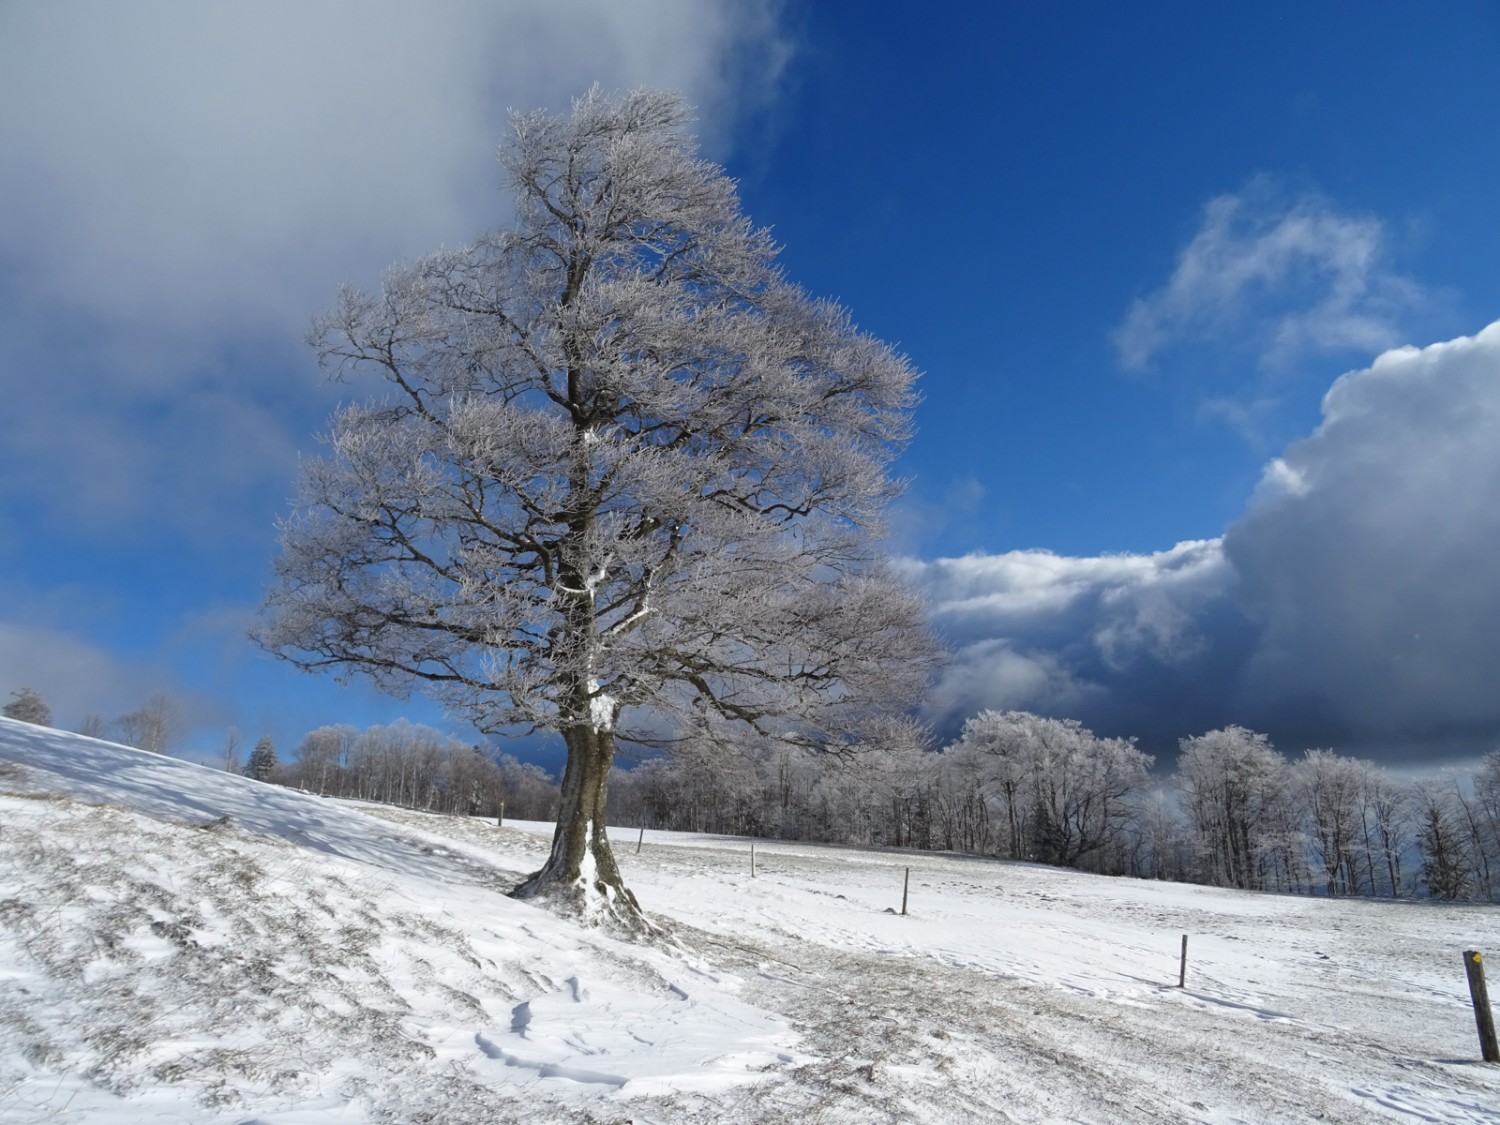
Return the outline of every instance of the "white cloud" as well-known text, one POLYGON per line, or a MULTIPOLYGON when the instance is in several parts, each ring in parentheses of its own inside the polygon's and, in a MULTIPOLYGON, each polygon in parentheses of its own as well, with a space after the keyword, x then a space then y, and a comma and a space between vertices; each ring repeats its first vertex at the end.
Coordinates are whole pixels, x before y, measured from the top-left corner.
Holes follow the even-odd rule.
POLYGON ((1060 714, 1082 714, 1109 724, 1123 718, 1109 713, 1123 683, 1179 674, 1208 654, 1213 624, 1234 581, 1218 540, 1184 542, 1157 554, 1073 558, 1035 550, 906 563, 907 574, 927 599, 934 625, 954 650, 954 660, 943 672, 927 706, 928 717, 945 729, 984 707, 1018 707, 1060 714))
POLYGON ((1387 261, 1389 240, 1384 224, 1375 217, 1343 213, 1317 194, 1285 200, 1270 179, 1260 176, 1240 192, 1218 196, 1205 206, 1199 228, 1179 255, 1171 277, 1162 287, 1135 302, 1112 336, 1120 361, 1129 370, 1143 370, 1161 355, 1185 343, 1248 346, 1263 367, 1276 368, 1309 355, 1347 351, 1373 353, 1399 342, 1401 317, 1424 299, 1420 286, 1396 273, 1387 261))
MULTIPOLYGON (((0 126, 0 192, 8 203, 0 250, 23 279, 25 293, 59 300, 112 321, 176 329, 186 322, 221 332, 303 321, 345 273, 381 268, 393 257, 469 236, 496 217, 499 174, 493 155, 509 106, 562 105, 596 81, 611 87, 650 83, 680 88, 707 106, 705 128, 718 133, 734 111, 720 74, 737 51, 776 43, 766 4, 722 5, 668 0, 624 6, 597 0, 542 7, 522 2, 424 5, 362 2, 203 4, 188 0, 138 4, 8 5, 0 19, 0 96, 11 109, 0 126)), ((739 92, 751 102, 766 96, 764 71, 739 92)))
POLYGON ((0 271, 0 379, 11 411, 32 421, 32 437, 0 458, 0 492, 96 526, 190 525, 231 493, 285 479, 292 440, 299 441, 328 411, 300 341, 304 326, 343 280, 371 281, 390 261, 468 238, 506 216, 495 149, 505 133, 507 108, 564 107, 594 82, 619 90, 642 84, 677 88, 701 107, 700 133, 710 150, 726 147, 738 116, 772 98, 787 46, 777 30, 779 0, 724 5, 707 0, 579 0, 543 6, 524 0, 451 0, 426 6, 383 0, 206 4, 195 0, 79 1, 67 4, 0 4, 0 271))
POLYGON ((964 646, 957 654, 957 659, 945 669, 939 686, 925 710, 926 716, 940 727, 953 727, 967 717, 985 710, 1032 709, 1063 715, 1076 715, 1098 701, 1108 692, 1105 686, 1080 680, 1058 653, 1020 649, 1008 639, 989 638, 964 646))

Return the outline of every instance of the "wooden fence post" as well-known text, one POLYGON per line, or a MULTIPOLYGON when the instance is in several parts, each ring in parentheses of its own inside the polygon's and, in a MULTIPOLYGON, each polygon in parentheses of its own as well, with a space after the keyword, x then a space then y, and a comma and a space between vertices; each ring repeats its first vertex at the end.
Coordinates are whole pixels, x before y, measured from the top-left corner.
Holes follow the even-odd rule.
POLYGON ((503 827, 504 817, 504 811, 505 803, 503 799, 499 803, 499 810, 497 816, 497 827, 503 827))
POLYGON ((636 854, 640 854, 643 841, 644 831, 644 825, 642 822, 640 828, 636 850, 636 854))
POLYGON ((1496 1033, 1486 987, 1481 952, 1470 950, 1463 953, 1471 999, 1481 1046, 1482 1060, 1488 1063, 1500 1062, 1500 1043, 1497 1043, 1496 1033))
POLYGON ((903 896, 901 912, 902 917, 908 915, 908 902, 909 882, 910 868, 906 866, 903 884, 903 896))
POLYGON ((1181 951, 1179 981, 1178 988, 1185 988, 1185 984, 1187 964, 1188 934, 1183 934, 1181 938, 1181 951))
POLYGON ((755 845, 752 840, 750 847, 750 871, 752 879, 756 877, 755 845))

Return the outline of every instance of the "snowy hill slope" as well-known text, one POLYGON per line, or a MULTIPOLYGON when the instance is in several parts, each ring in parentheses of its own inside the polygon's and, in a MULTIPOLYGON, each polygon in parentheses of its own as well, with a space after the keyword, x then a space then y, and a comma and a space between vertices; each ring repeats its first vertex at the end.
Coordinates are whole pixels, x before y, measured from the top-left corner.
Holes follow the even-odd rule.
POLYGON ((93 740, 0 719, 0 1121, 237 1123, 634 1121, 1025 1122, 1500 1121, 1500 1068, 1480 1065, 1458 956, 1463 947, 1500 948, 1500 913, 1491 908, 1290 899, 1084 875, 966 858, 760 843, 752 880, 746 841, 649 833, 638 856, 633 830, 616 841, 625 876, 648 910, 673 918, 683 950, 630 948, 502 894, 542 858, 548 831, 335 803, 93 740), (1179 934, 1191 933, 1188 988, 1175 989, 1179 934), (911 917, 896 916, 906 866, 911 866, 911 917))
POLYGON ((461 845, 447 847, 347 807, 191 764, 0 719, 0 758, 13 761, 1 780, 0 876, 0 1121, 157 1121, 303 1123, 370 1120, 465 1122, 568 1120, 587 1110, 626 1084, 634 1097, 687 1089, 712 1090, 757 1077, 758 1068, 785 1059, 796 1037, 784 1020, 748 1007, 692 960, 624 946, 503 896, 541 857, 536 837, 485 827, 506 844, 482 859, 461 845))

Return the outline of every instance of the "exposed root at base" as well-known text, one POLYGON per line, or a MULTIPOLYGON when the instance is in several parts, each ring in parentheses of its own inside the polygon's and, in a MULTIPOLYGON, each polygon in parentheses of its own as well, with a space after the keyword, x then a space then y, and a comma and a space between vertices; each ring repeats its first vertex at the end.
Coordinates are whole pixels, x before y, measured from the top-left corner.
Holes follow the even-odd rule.
POLYGON ((539 904, 552 913, 582 925, 600 929, 625 940, 677 946, 666 925, 648 920, 633 893, 623 887, 611 887, 599 880, 564 883, 542 880, 543 871, 530 876, 510 892, 510 897, 539 904))

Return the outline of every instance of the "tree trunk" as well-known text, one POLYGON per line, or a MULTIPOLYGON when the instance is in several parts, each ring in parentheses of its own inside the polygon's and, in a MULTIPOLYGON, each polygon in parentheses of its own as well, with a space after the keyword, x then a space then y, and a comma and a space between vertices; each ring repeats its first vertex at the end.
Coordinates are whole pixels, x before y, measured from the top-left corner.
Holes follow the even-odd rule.
POLYGON ((565 727, 562 732, 569 753, 560 792, 560 807, 551 852, 544 866, 513 891, 516 898, 544 897, 579 912, 587 920, 599 920, 599 916, 637 928, 645 922, 634 895, 624 886, 607 837, 606 807, 608 782, 614 755, 614 732, 580 724, 565 727))

